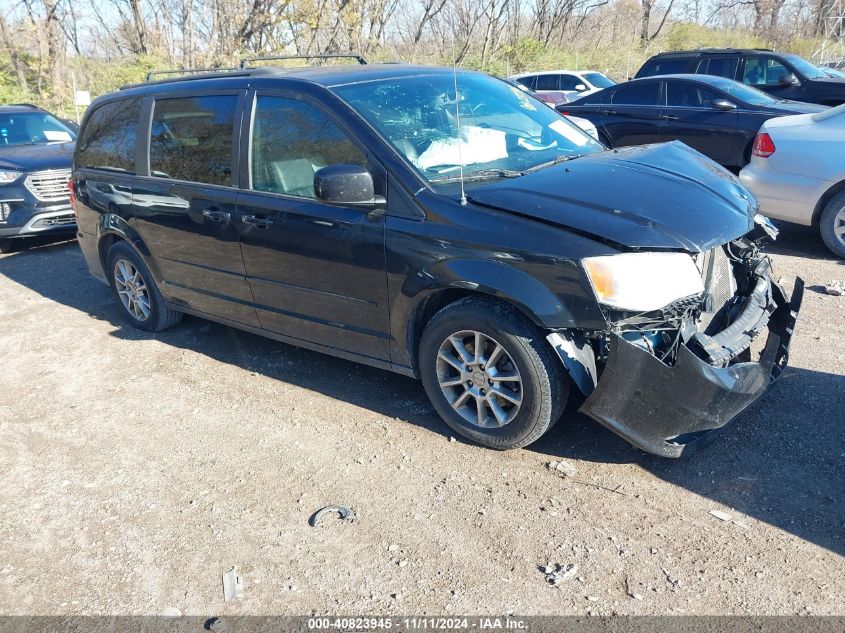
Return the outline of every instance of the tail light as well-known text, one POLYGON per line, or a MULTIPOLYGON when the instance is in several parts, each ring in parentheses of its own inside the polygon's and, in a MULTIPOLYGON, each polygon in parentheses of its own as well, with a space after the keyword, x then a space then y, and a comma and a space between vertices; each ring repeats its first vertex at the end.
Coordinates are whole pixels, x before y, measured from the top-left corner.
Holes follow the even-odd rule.
POLYGON ((74 182, 72 178, 68 180, 69 199, 71 207, 75 212, 75 193, 74 182))
POLYGON ((571 114, 572 113, 568 111, 564 111, 560 113, 565 116, 570 116, 571 114))
POLYGON ((767 158, 776 152, 776 147, 768 133, 760 133, 756 136, 752 151, 753 155, 758 157, 767 158))

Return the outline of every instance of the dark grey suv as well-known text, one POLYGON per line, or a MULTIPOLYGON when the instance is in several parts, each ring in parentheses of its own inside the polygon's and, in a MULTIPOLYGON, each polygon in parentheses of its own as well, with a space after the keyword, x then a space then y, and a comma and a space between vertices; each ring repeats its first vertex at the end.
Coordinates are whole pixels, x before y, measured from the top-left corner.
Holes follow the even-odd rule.
POLYGON ((0 252, 11 250, 18 238, 49 234, 66 234, 71 237, 77 228, 70 201, 68 183, 76 136, 73 129, 48 112, 32 105, 0 106, 0 252))

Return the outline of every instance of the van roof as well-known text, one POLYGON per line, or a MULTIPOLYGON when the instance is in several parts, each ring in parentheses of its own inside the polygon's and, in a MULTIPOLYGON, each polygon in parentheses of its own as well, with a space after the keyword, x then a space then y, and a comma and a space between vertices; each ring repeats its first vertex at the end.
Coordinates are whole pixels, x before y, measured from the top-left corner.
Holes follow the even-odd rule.
MULTIPOLYGON (((216 72, 200 73, 123 86, 120 90, 130 90, 134 92, 161 92, 163 86, 175 90, 190 86, 199 81, 212 83, 222 88, 239 85, 252 78, 277 78, 301 80, 325 86, 325 87, 409 76, 434 75, 453 72, 452 68, 391 63, 381 64, 357 64, 287 68, 269 66, 216 72)), ((474 71, 458 70, 459 75, 474 71)))

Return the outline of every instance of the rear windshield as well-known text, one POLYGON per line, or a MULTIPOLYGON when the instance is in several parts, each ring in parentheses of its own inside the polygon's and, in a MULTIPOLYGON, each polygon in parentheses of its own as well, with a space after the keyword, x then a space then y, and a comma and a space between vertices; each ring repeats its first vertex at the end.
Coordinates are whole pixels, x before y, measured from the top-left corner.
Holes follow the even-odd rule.
POLYGON ((76 140, 76 133, 70 128, 51 115, 43 112, 20 112, 18 113, 0 113, 0 146, 33 145, 49 143, 69 142, 76 140))
POLYGON ((638 79, 640 77, 685 73, 689 62, 689 58, 670 58, 668 59, 656 59, 649 62, 643 67, 637 75, 638 79))

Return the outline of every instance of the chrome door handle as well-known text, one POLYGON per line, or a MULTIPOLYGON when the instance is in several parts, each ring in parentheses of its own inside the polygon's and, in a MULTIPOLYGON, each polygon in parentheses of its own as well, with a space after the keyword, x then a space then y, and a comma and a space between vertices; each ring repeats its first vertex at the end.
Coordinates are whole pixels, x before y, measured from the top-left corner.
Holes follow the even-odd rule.
POLYGON ((206 209, 202 211, 202 215, 212 221, 216 222, 220 222, 229 221, 231 216, 229 212, 222 211, 214 209, 206 209))
POLYGON ((273 224, 273 220, 266 218, 253 215, 244 215, 241 217, 241 221, 246 224, 252 225, 261 228, 265 228, 273 224))
POLYGON ((665 121, 675 121, 679 120, 679 117, 672 115, 662 115, 658 118, 665 121))

